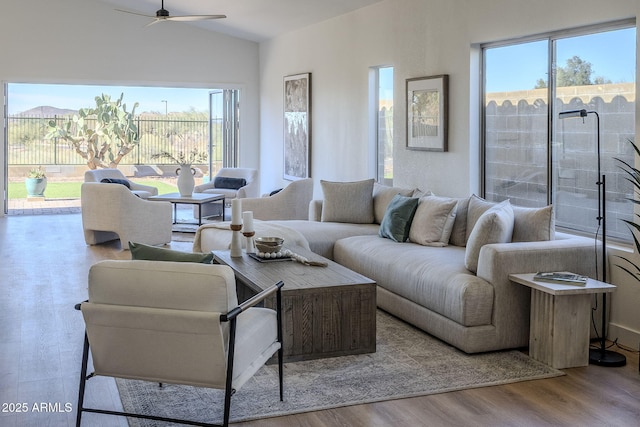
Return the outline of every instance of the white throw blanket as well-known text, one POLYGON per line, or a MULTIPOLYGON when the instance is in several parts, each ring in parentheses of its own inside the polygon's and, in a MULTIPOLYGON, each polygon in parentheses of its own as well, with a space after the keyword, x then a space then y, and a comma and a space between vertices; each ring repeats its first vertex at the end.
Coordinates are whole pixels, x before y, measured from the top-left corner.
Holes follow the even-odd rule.
MULTIPOLYGON (((230 248, 232 233, 230 229, 230 221, 206 224, 199 227, 196 232, 193 245, 193 252, 209 252, 213 250, 225 250, 230 248)), ((301 247, 305 249, 309 249, 309 244, 305 237, 297 231, 288 227, 278 224, 274 224, 266 221, 254 220, 255 237, 279 237, 284 239, 284 247, 289 248, 301 247)), ((246 240, 243 235, 242 241, 244 246, 246 240)))

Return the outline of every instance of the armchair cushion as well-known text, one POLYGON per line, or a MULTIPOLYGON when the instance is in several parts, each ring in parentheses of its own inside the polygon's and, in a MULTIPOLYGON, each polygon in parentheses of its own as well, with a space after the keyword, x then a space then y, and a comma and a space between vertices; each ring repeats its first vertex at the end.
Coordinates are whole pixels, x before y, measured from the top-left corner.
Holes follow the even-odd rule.
POLYGON ((113 168, 104 168, 106 169, 86 170, 84 176, 84 182, 105 183, 103 182, 117 183, 125 185, 136 195, 141 198, 145 199, 151 196, 158 195, 158 188, 151 186, 137 183, 127 179, 123 173, 119 169, 113 168), (124 184, 125 180, 128 184, 124 184))
POLYGON ((109 183, 120 184, 125 186, 131 190, 131 186, 128 180, 124 179, 112 178, 104 178, 99 182, 104 183, 109 183))
POLYGON ((129 247, 131 254, 133 260, 147 260, 164 261, 187 262, 192 262, 210 264, 213 262, 213 253, 194 253, 172 250, 167 248, 157 247, 140 243, 129 242, 129 247))
POLYGON ((214 184, 215 188, 224 188, 237 190, 247 185, 246 179, 242 178, 235 178, 231 177, 217 176, 214 180, 214 184))

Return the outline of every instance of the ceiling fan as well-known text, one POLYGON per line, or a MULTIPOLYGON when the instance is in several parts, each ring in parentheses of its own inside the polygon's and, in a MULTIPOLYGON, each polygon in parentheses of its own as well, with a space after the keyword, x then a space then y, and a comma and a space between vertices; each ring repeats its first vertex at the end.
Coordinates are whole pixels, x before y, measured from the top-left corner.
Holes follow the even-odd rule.
POLYGON ((147 26, 160 22, 165 21, 182 21, 180 22, 194 21, 220 19, 226 18, 226 15, 193 15, 171 16, 168 10, 164 9, 164 0, 161 0, 161 8, 156 11, 156 15, 154 16, 126 10, 120 9, 115 9, 115 10, 126 13, 127 13, 154 19, 147 26))

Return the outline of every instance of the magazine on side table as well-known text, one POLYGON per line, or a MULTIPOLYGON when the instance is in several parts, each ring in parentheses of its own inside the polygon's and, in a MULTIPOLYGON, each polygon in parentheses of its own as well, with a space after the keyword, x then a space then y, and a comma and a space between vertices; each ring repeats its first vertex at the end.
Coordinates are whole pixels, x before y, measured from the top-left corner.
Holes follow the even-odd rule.
POLYGON ((563 284, 577 286, 582 286, 586 285, 588 278, 587 276, 579 275, 574 273, 566 272, 538 272, 533 277, 534 281, 540 281, 552 283, 563 284))

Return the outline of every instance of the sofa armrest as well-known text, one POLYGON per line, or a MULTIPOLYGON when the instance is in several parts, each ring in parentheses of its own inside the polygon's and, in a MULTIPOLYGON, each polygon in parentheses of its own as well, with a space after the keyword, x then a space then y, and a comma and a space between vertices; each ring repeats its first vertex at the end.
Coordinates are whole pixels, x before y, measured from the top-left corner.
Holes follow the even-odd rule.
POLYGON ((477 276, 492 284, 494 288, 494 310, 491 323, 496 327, 496 333, 504 343, 505 348, 522 346, 528 344, 530 302, 530 289, 509 281, 509 274, 526 273, 541 271, 570 271, 588 276, 595 277, 595 262, 596 258, 593 240, 578 236, 568 238, 561 238, 551 241, 490 244, 483 246, 480 251, 477 276))
POLYGON ((594 251, 594 243, 592 239, 578 236, 573 236, 568 238, 562 238, 550 241, 530 242, 523 242, 485 245, 481 249, 479 257, 477 275, 491 283, 503 281, 508 281, 508 274, 527 273, 542 271, 569 271, 579 274, 595 277, 596 271, 595 267, 598 256, 594 251))

